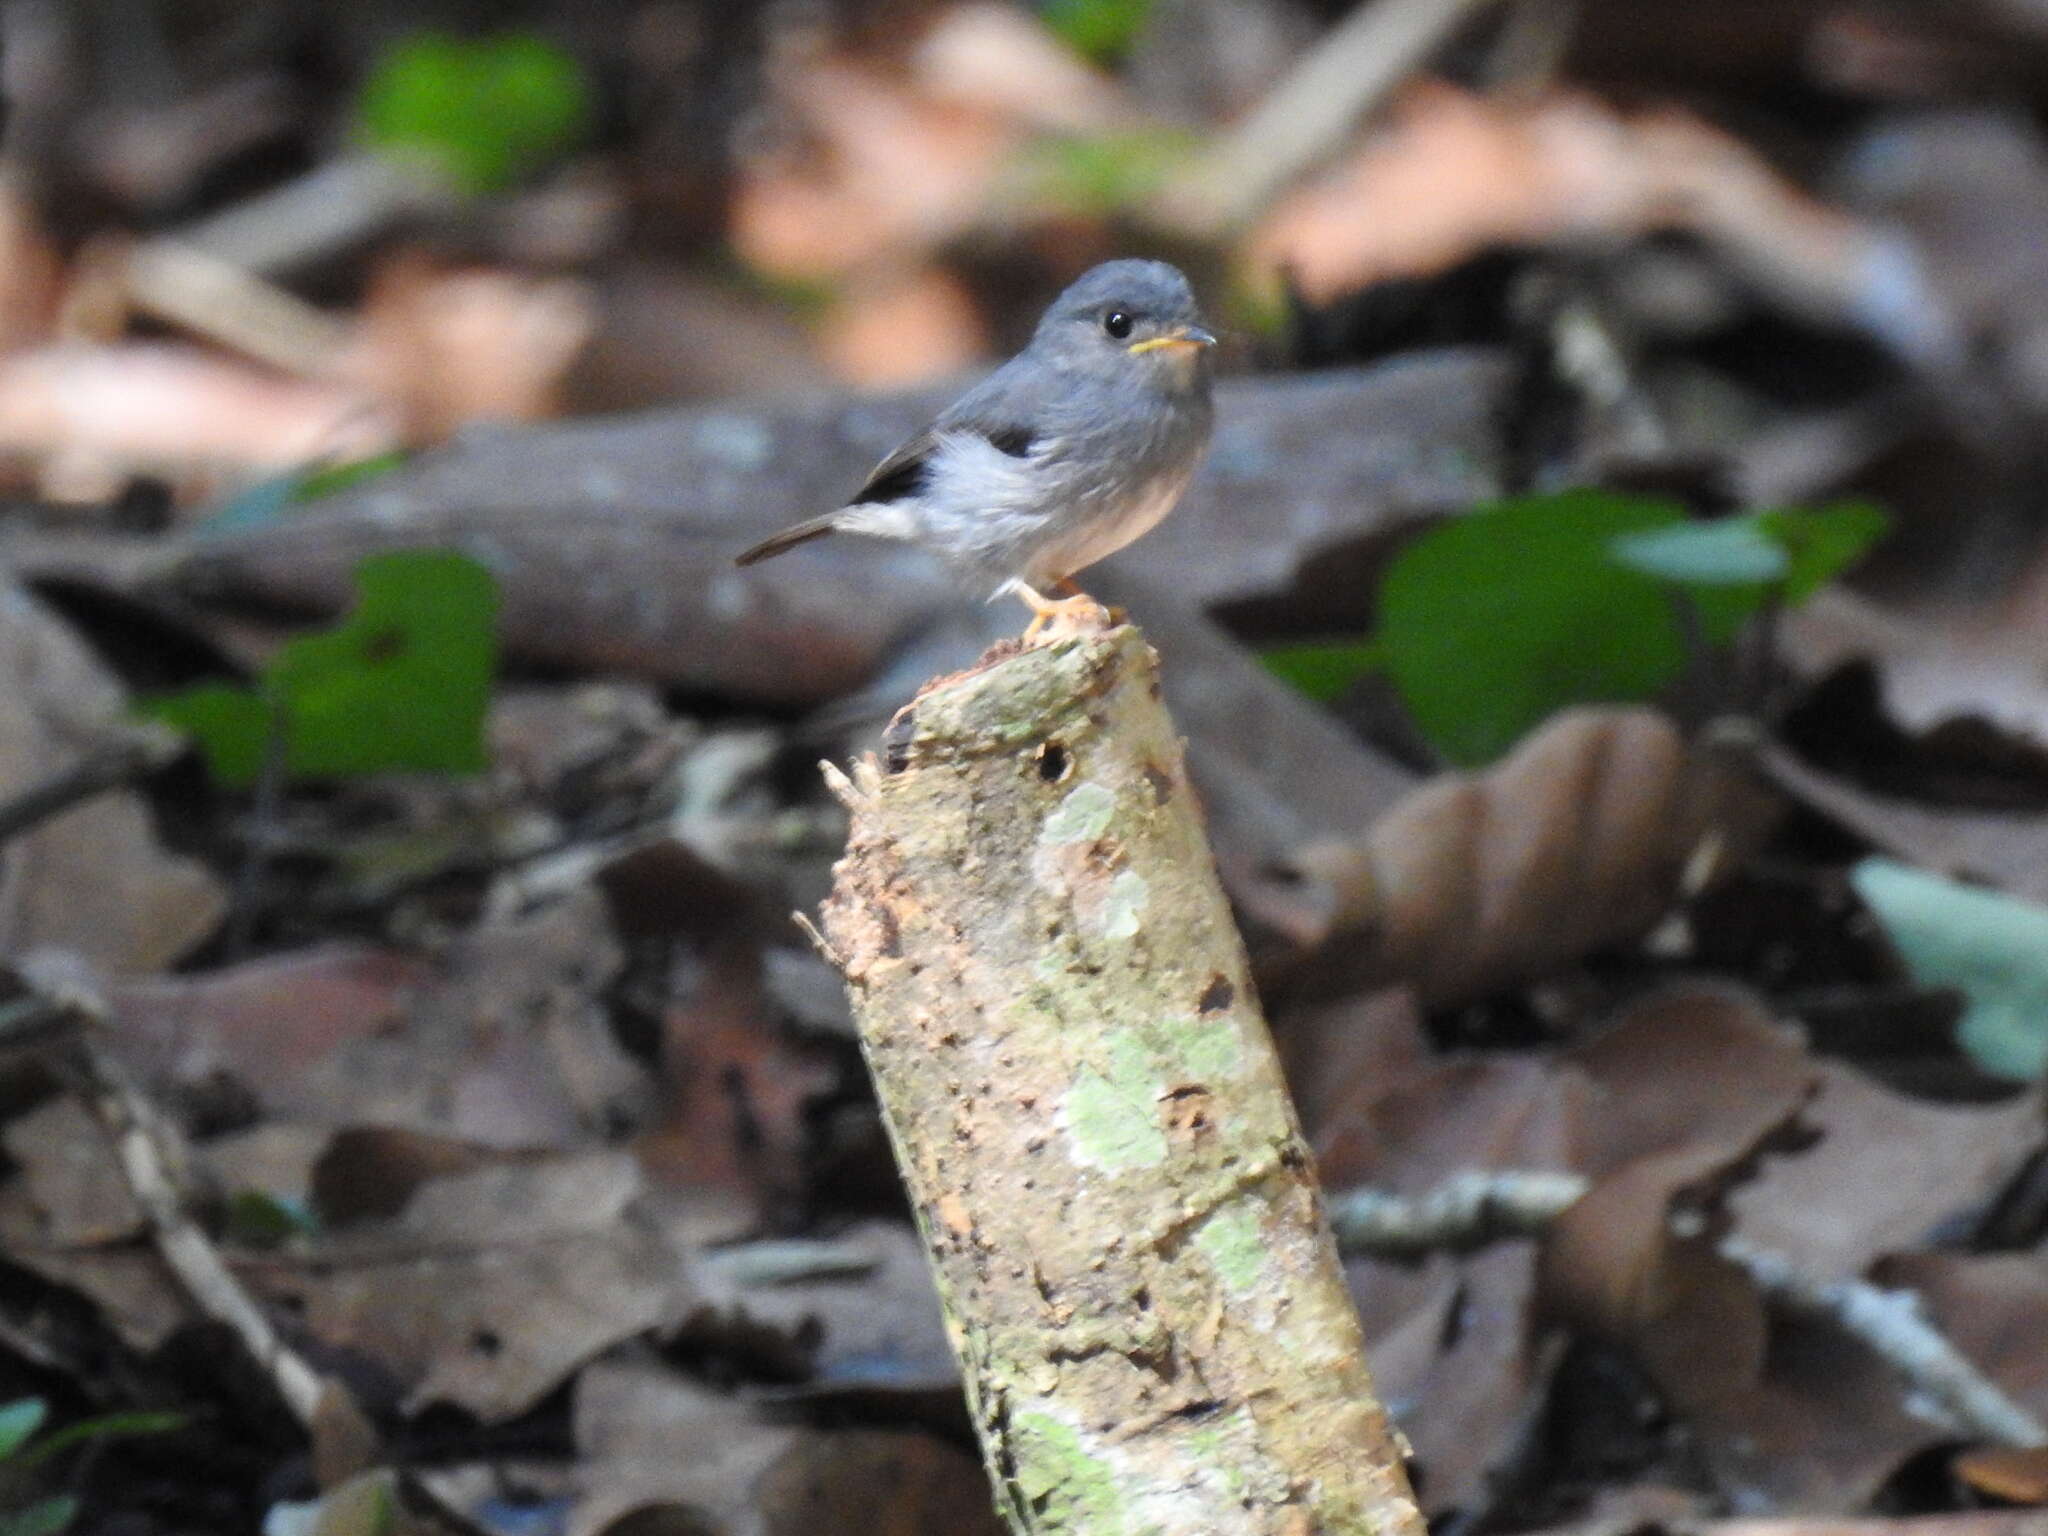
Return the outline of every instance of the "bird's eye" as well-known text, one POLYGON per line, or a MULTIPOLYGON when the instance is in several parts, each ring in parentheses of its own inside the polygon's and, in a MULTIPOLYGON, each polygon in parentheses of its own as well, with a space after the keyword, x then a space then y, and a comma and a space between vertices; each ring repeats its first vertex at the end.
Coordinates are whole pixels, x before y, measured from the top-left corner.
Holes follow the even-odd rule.
POLYGON ((1118 309, 1112 309, 1105 315, 1102 323, 1107 334, 1114 339, 1121 340, 1128 338, 1133 328, 1133 318, 1125 311, 1118 309))

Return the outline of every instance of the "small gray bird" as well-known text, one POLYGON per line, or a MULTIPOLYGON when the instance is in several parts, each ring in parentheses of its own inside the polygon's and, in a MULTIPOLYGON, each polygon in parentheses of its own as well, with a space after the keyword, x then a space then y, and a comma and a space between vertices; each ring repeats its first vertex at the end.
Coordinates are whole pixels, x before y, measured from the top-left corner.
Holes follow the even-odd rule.
POLYGON ((1055 618, 1070 620, 1095 607, 1067 578, 1150 531, 1179 501, 1206 448, 1213 420, 1208 353, 1216 338, 1203 328, 1191 288, 1177 268, 1155 261, 1119 260, 1097 266, 1076 280, 1048 307, 1027 347, 940 414, 932 424, 883 460, 845 506, 797 524, 737 556, 746 566, 836 530, 904 541, 927 548, 994 597, 1013 591, 1034 610, 1027 640, 1055 618), (1045 597, 1046 588, 1067 593, 1061 602, 1045 597))

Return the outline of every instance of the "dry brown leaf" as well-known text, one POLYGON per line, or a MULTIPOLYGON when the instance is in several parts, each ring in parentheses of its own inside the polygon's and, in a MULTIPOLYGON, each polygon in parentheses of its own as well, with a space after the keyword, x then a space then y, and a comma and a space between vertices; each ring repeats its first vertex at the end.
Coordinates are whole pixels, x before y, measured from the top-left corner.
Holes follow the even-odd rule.
POLYGON ((1756 996, 1736 987, 1699 982, 1675 985, 1632 1001, 1608 1029, 1560 1056, 1559 1066, 1583 1074, 1593 1086, 1578 1127, 1573 1168, 1596 1179, 1641 1158, 1706 1147, 1717 1154, 1754 1147, 1803 1109, 1820 1082, 1822 1067, 1808 1055, 1795 1031, 1779 1024, 1756 996))
POLYGON ((1725 1189, 1764 1142, 1794 1118, 1812 1091, 1816 1071, 1795 1037, 1775 1023, 1755 999, 1732 988, 1694 985, 1651 995, 1632 1004, 1611 1029, 1562 1057, 1560 1066, 1590 1080, 1576 1167, 1592 1176, 1593 1186, 1544 1234, 1542 1274, 1544 1305, 1554 1316, 1625 1346, 1682 1410, 1753 1391, 1763 1375, 1766 1335, 1764 1306, 1748 1274, 1717 1252, 1726 1225, 1725 1189))
POLYGON ((574 1435, 578 1454, 591 1471, 568 1526, 569 1536, 632 1536, 637 1533, 752 1531, 753 1490, 765 1473, 806 1431, 770 1422, 730 1395, 719 1393, 651 1359, 629 1354, 597 1361, 579 1373, 574 1392, 574 1435))
MULTIPOLYGON (((196 861, 168 854, 158 846, 145 802, 134 792, 116 791, 89 800, 9 840, 0 851, 0 954, 20 955, 39 948, 63 950, 116 973, 146 972, 167 965, 202 942, 216 926, 227 905, 219 883, 196 861)), ((125 702, 120 685, 56 616, 0 575, 0 803, 68 769, 109 739, 123 723, 125 702)))
POLYGON ((266 1112, 325 1126, 398 1125, 505 1146, 561 1146, 594 1140, 644 1116, 652 1107, 652 1078, 617 1045, 599 995, 621 961, 600 897, 586 888, 527 916, 483 922, 454 942, 435 966, 389 952, 337 945, 206 974, 132 984, 115 990, 112 1002, 122 1052, 159 1091, 226 1075, 248 1087, 266 1112))
POLYGON ((1339 169, 1281 202, 1250 240, 1249 257, 1262 272, 1285 272, 1310 301, 1320 303, 1379 279, 1435 273, 1491 246, 1621 240, 1663 229, 1685 229, 1715 241, 1751 276, 1799 309, 1840 313, 1849 308, 1863 250, 1876 239, 1855 220, 1801 195, 1740 141, 1688 114, 1667 110, 1626 118, 1587 95, 1560 91, 1532 102, 1508 96, 1485 98, 1436 82, 1410 89, 1390 126, 1339 169))
POLYGON ((865 390, 905 388, 962 374, 989 351, 989 334, 978 307, 963 284, 940 267, 928 266, 901 271, 849 286, 837 295, 824 319, 819 341, 825 361, 839 377, 865 390))
POLYGON ((231 483, 253 471, 278 471, 327 458, 360 459, 397 446, 397 432, 373 399, 350 387, 285 378, 192 349, 160 344, 56 345, 0 359, 0 454, 32 461, 49 490, 64 500, 107 496, 137 473, 168 478, 198 492, 210 482, 231 483))
POLYGON ((2039 1252, 1986 1255, 1924 1251, 1889 1255, 1871 1267, 1870 1279, 1879 1286, 1907 1288, 1918 1294, 1933 1322, 1959 1350, 2022 1406, 2039 1415, 2048 1413, 2048 1306, 2048 1266, 2039 1252))
POLYGON ((335 943, 192 975, 143 979, 114 985, 108 994, 115 1052, 159 1093, 232 1075, 272 1112, 299 1106, 303 1080, 351 1042, 386 1035, 402 1027, 418 995, 435 977, 430 965, 407 956, 351 943, 335 943))
POLYGON ((518 1415, 600 1351, 622 1339, 675 1321, 691 1304, 681 1259, 641 1208, 638 1167, 628 1153, 594 1152, 540 1161, 512 1160, 423 1183, 398 1217, 325 1236, 306 1251, 245 1265, 245 1278, 261 1296, 299 1312, 309 1332, 328 1348, 365 1356, 405 1386, 409 1411, 440 1400, 457 1404, 494 1423, 518 1415))
POLYGON ((1890 1091, 1845 1064, 1817 1062, 1821 1088, 1800 1119, 1821 1134, 1815 1144, 1798 1155, 1772 1159, 1730 1200, 1740 1234, 1753 1244, 1789 1255, 1805 1272, 1830 1278, 1858 1275, 1879 1254, 1916 1245, 1945 1220, 1982 1206, 2044 1142, 2041 1101, 2032 1094, 2000 1107, 1930 1104, 1890 1091))
POLYGON ((0 1137, 12 1162, 19 1167, 23 1191, 40 1215, 39 1241, 60 1248, 90 1248, 139 1236, 145 1229, 144 1217, 99 1122, 75 1097, 65 1094, 8 1123, 0 1137))
POLYGON ((407 442, 433 444, 472 421, 531 421, 559 414, 559 391, 573 363, 598 326, 593 294, 580 281, 484 268, 447 269, 418 254, 402 254, 387 261, 374 276, 361 316, 359 340, 343 371, 399 419, 407 442))
POLYGON ((1401 1429, 1413 1448, 1418 1470, 1418 1494, 1425 1512, 1433 1516, 1471 1505, 1485 1490, 1488 1476, 1503 1459, 1548 1379, 1548 1361, 1532 1331, 1537 1255, 1528 1244, 1503 1244, 1466 1259, 1434 1258, 1415 1271, 1373 1261, 1353 1261, 1346 1270, 1365 1325, 1374 1383, 1385 1400, 1397 1405, 1401 1429))
POLYGON ((999 170, 1022 141, 1022 129, 979 108, 933 98, 869 66, 846 59, 822 58, 787 67, 776 93, 814 138, 810 145, 782 145, 743 164, 735 191, 729 234, 735 250, 750 266, 784 277, 835 277, 867 265, 917 258, 966 229, 980 216, 999 170))
POLYGON ((1715 1205, 1719 1184, 1750 1149, 1735 1144, 1692 1148, 1638 1158, 1599 1180, 1546 1230, 1542 1245, 1541 1290, 1546 1314, 1624 1347, 1681 1412, 1751 1391, 1762 1378, 1767 1338, 1765 1306, 1747 1272, 1717 1252, 1724 1224, 1715 1205))
MULTIPOLYGON (((1399 1416, 1422 1469, 1420 1496, 1431 1514, 1466 1506, 1483 1491, 1487 1473, 1504 1455, 1546 1373, 1531 1330, 1537 1251, 1529 1244, 1502 1244, 1468 1257, 1438 1256, 1417 1267, 1354 1259, 1346 1268, 1366 1332, 1376 1385, 1387 1402, 1402 1404, 1399 1416)), ((1576 1074, 1554 1072, 1533 1058, 1491 1055, 1420 1063, 1416 1071, 1388 1075, 1373 1102, 1334 1106, 1316 1144, 1319 1171, 1332 1189, 1362 1183, 1409 1194, 1433 1188, 1453 1171, 1492 1168, 1566 1169, 1578 1134, 1586 1086, 1576 1074)))
POLYGON ((113 1332, 132 1349, 145 1354, 153 1353, 194 1316, 182 1291, 151 1245, 138 1241, 107 1247, 75 1249, 49 1243, 44 1236, 45 1213, 30 1199, 24 1180, 17 1178, 0 1185, 0 1247, 9 1262, 90 1299, 113 1332))
POLYGON ((1921 803, 1870 790, 1842 776, 1815 767, 1781 748, 1770 748, 1762 757, 1764 771, 1786 794, 1893 856, 1939 873, 1985 881, 2016 896, 2035 902, 2048 901, 2048 814, 1959 808, 1921 803))
POLYGON ((1319 1137, 1324 1127, 1341 1122, 1369 1108, 1391 1082, 1424 1069, 1429 1055, 1418 1005, 1407 988, 1388 989, 1275 1010, 1273 1028, 1298 1111, 1312 1140, 1319 1137))
POLYGON ((1405 982, 1433 1007, 1464 1001, 1540 976, 1597 948, 1645 933, 1670 909, 1689 858, 1712 836, 1716 865, 1732 865, 1763 826, 1765 815, 1742 767, 1714 748, 1689 751, 1670 722, 1650 710, 1583 707, 1561 712, 1499 764, 1478 775, 1450 774, 1424 784, 1371 827, 1360 842, 1313 845, 1295 856, 1296 871, 1325 888, 1329 905, 1317 932, 1297 936, 1343 946, 1347 968, 1372 985, 1405 982))

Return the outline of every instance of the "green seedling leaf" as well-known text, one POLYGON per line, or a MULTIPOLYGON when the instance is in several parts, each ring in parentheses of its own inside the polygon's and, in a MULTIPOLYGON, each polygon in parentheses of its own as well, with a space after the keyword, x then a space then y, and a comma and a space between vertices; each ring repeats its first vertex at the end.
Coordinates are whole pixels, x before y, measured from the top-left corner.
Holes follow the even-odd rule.
POLYGON ((1419 727, 1451 762, 1469 767, 1495 759, 1539 721, 1568 704, 1649 700, 1677 680, 1690 660, 1688 643, 1726 646, 1767 600, 1803 601, 1882 536, 1888 523, 1880 512, 1863 505, 1778 510, 1707 522, 1689 521, 1675 505, 1583 490, 1496 503, 1421 536, 1392 563, 1380 592, 1379 654, 1419 727))
POLYGON ((362 87, 355 111, 362 135, 377 149, 426 158, 466 190, 479 194, 500 190, 576 145, 587 133, 594 114, 590 86, 578 61, 532 34, 511 33, 488 39, 468 40, 424 32, 400 42, 379 61, 362 87))
POLYGON ((1041 9, 1042 20, 1053 33, 1082 56, 1099 63, 1112 62, 1127 53, 1136 40, 1151 10, 1151 0, 1046 0, 1041 9))
POLYGON ((23 1398, 0 1405, 0 1460, 11 1459, 41 1426, 47 1417, 48 1405, 44 1400, 37 1398, 23 1398))
POLYGON ((1789 563, 1783 582, 1783 598, 1789 604, 1797 606, 1853 565, 1889 532, 1892 520, 1880 509, 1868 503, 1845 502, 1814 509, 1775 509, 1754 514, 1760 527, 1786 551, 1789 563))
POLYGON ((262 698, 251 690, 226 683, 205 683, 179 693, 144 701, 139 707, 143 714, 162 721, 198 743, 212 778, 219 784, 245 788, 261 776, 269 751, 274 711, 262 698))
POLYGON ((80 1499, 71 1495, 58 1495, 35 1502, 22 1509, 0 1515, 0 1536, 59 1536, 75 1522, 81 1510, 80 1499))
POLYGON ((360 604, 336 630, 295 639, 279 653, 268 680, 288 719, 287 773, 296 778, 349 777, 390 770, 471 773, 486 767, 482 728, 496 659, 496 584, 488 571, 466 556, 446 551, 409 551, 369 557, 357 569, 360 604))
POLYGON ((1261 662, 1270 672, 1310 699, 1327 703, 1337 698, 1360 677, 1383 666, 1380 648, 1374 641, 1349 641, 1292 644, 1266 648, 1259 653, 1261 662))
POLYGON ((474 773, 486 765, 482 727, 496 661, 496 585, 489 572, 468 557, 449 551, 403 551, 369 557, 356 568, 359 604, 337 628, 288 642, 254 691, 213 683, 148 703, 144 710, 197 739, 217 780, 244 788, 257 780, 271 752, 274 731, 283 731, 283 771, 292 779, 346 778, 387 771, 474 773))
POLYGON ((1419 727, 1453 764, 1474 765, 1490 762, 1549 714, 1572 703, 1639 701, 1653 696, 1678 676, 1687 660, 1671 594, 1662 581, 1614 563, 1608 549, 1617 537, 1675 525, 1683 517, 1677 506, 1587 490, 1501 502, 1440 526, 1413 542, 1392 564, 1381 586, 1378 643, 1389 673, 1419 727))
POLYGON ((1876 916, 1917 982, 1930 987, 1956 987, 1967 1003, 1958 1031, 1959 1043, 1979 1066, 1993 1075, 2021 1081, 2038 1078, 2048 1066, 2048 908, 1881 858, 1869 858, 1856 865, 1849 876, 1858 895, 1876 916))
POLYGON ((1766 584, 1782 580, 1790 570, 1791 560, 1785 549, 1753 517, 1701 522, 1685 522, 1615 537, 1610 546, 1613 557, 1627 568, 1676 584, 1716 587, 1766 584))

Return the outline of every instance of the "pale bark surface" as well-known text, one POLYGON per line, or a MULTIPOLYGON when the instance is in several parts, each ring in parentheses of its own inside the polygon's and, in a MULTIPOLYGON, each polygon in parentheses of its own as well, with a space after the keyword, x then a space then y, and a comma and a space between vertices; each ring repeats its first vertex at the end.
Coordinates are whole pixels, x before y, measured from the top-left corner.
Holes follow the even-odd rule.
POLYGON ((1363 1356, 1361 1338, 1312 1171, 1159 693, 1155 658, 1134 629, 1120 627, 997 659, 930 687, 892 733, 888 760, 856 771, 852 836, 825 913, 905 1177, 932 1256, 999 1502, 1015 1531, 1110 1536, 1417 1535, 1423 1528, 1363 1356))

